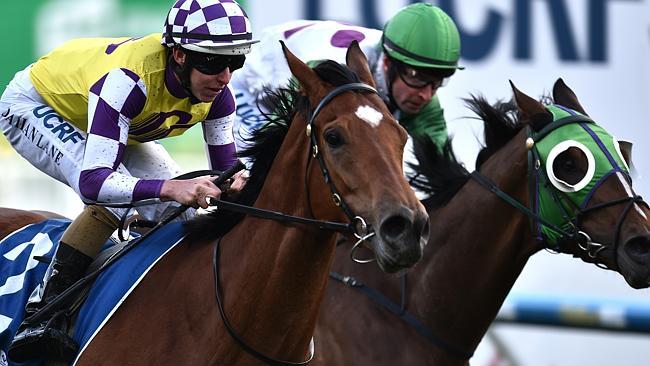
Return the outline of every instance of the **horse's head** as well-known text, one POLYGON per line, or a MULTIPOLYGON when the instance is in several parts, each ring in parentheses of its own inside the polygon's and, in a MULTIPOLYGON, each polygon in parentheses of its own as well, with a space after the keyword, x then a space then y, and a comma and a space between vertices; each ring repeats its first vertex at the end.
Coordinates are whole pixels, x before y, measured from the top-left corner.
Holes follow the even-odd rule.
POLYGON ((394 118, 372 87, 374 83, 365 57, 357 43, 353 42, 348 51, 346 58, 347 67, 328 61, 312 69, 296 57, 283 45, 283 50, 291 71, 300 84, 300 92, 309 102, 308 114, 298 114, 292 126, 300 125, 300 137, 289 133, 288 138, 304 139, 310 145, 309 158, 294 155, 293 159, 308 159, 306 182, 312 215, 318 219, 351 221, 355 224, 357 237, 366 237, 380 267, 387 272, 394 272, 414 265, 421 257, 423 248, 428 238, 428 216, 403 176, 401 161, 407 134, 394 118), (374 235, 367 235, 366 225, 374 235))
POLYGON ((650 287, 650 224, 648 220, 648 205, 632 190, 630 151, 603 128, 590 119, 573 92, 560 78, 553 88, 554 104, 544 105, 516 89, 513 84, 515 100, 524 118, 528 121, 532 131, 526 143, 529 150, 530 175, 538 181, 531 184, 534 209, 547 223, 537 223, 541 235, 550 247, 579 257, 584 260, 621 273, 631 287, 638 288, 650 287))

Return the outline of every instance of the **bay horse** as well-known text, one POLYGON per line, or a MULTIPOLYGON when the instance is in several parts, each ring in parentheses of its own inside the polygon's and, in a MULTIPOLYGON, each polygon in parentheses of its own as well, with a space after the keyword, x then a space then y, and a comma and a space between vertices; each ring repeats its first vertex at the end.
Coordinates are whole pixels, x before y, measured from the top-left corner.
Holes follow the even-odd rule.
POLYGON ((51 218, 56 219, 68 219, 65 217, 56 213, 45 211, 30 211, 0 207, 0 240, 4 238, 13 232, 27 225, 40 222, 51 218))
POLYGON ((493 320, 530 256, 544 248, 569 254, 591 263, 619 272, 632 288, 646 288, 650 283, 650 227, 648 206, 634 193, 626 167, 630 155, 624 148, 619 151, 611 137, 590 121, 574 93, 559 78, 553 89, 552 106, 546 106, 513 87, 515 104, 508 102, 489 105, 483 97, 474 97, 467 102, 485 124, 485 145, 477 159, 479 177, 475 179, 454 159, 449 142, 444 150, 432 145, 416 145, 420 176, 413 181, 433 195, 424 202, 430 215, 431 235, 422 260, 404 277, 387 276, 373 268, 353 263, 342 248, 337 251, 333 267, 339 281, 330 280, 322 306, 315 337, 321 346, 314 365, 466 365, 493 320), (565 220, 545 222, 562 228, 570 235, 562 240, 551 240, 551 235, 540 235, 540 220, 530 218, 525 212, 546 216, 546 211, 540 211, 539 197, 544 189, 577 188, 583 177, 591 173, 591 166, 603 163, 610 168, 595 167, 594 177, 582 193, 588 197, 582 202, 568 203, 569 193, 557 192, 571 218, 566 226, 559 224, 565 220), (541 158, 532 154, 536 144, 541 152, 547 142, 563 146, 551 165, 535 162, 541 158), (521 203, 518 209, 502 198, 504 194, 521 203), (553 174, 553 181, 547 180, 536 170, 553 174), (607 152, 584 152, 580 145, 607 152), (601 155, 601 159, 589 160, 586 154, 601 155), (552 113, 568 116, 555 121, 552 113), (599 137, 588 144, 591 134, 599 137), (566 132, 557 126, 565 123, 566 132), (560 140, 550 133, 563 135, 560 140), (529 172, 529 155, 533 170, 529 172))
POLYGON ((249 181, 235 202, 266 210, 261 216, 290 215, 297 220, 283 222, 222 210, 226 202, 216 201, 217 210, 189 221, 184 226, 187 236, 156 263, 77 357, 76 365, 254 365, 266 363, 276 365, 302 365, 310 355, 310 346, 339 231, 364 241, 374 252, 379 267, 386 272, 397 272, 414 265, 420 258, 428 237, 428 217, 424 206, 418 201, 402 173, 402 155, 407 136, 374 90, 374 83, 363 52, 355 41, 348 50, 346 66, 327 61, 312 69, 296 57, 281 43, 287 62, 300 87, 273 93, 271 100, 276 107, 268 125, 256 134, 254 145, 245 153, 253 162, 249 181))

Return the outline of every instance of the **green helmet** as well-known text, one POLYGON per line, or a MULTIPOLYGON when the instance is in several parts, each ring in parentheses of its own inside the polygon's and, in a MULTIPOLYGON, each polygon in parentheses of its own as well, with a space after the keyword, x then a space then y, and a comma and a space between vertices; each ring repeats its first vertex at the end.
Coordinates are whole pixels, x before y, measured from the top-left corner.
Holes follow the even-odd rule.
POLYGON ((428 3, 416 3, 403 8, 390 19, 384 27, 382 41, 385 52, 392 58, 415 67, 421 67, 447 69, 464 69, 457 64, 460 57, 460 37, 456 26, 451 18, 441 9, 428 3))

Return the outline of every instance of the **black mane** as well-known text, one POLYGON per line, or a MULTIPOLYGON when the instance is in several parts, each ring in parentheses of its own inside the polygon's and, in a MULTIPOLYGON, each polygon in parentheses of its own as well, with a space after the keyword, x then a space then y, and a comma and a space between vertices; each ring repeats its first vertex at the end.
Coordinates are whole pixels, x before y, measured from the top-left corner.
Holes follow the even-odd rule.
MULTIPOLYGON (((466 104, 484 123, 484 146, 479 152, 476 161, 476 169, 479 170, 483 163, 513 138, 524 126, 529 125, 535 130, 538 131, 552 121, 548 115, 539 115, 535 116, 530 120, 524 119, 513 100, 505 102, 499 101, 492 105, 489 104, 484 97, 471 95, 470 99, 465 99, 466 104)), ((546 95, 541 98, 542 104, 552 104, 553 100, 550 96, 546 95)))
MULTIPOLYGON (((276 91, 265 89, 264 99, 260 104, 267 106, 272 113, 261 113, 267 121, 264 127, 254 132, 252 137, 249 141, 250 147, 237 154, 241 157, 248 157, 252 163, 249 179, 244 188, 233 201, 243 205, 252 206, 256 200, 261 190, 267 175, 294 118, 299 114, 306 116, 309 111, 309 99, 300 93, 297 83, 293 80, 288 88, 281 88, 276 91)), ((185 229, 190 240, 213 240, 224 235, 243 219, 245 215, 222 210, 217 210, 204 215, 200 215, 185 223, 185 229)), ((338 86, 355 82, 359 82, 359 77, 346 66, 327 59, 313 68, 316 74, 324 81, 334 86, 338 86)))
MULTIPOLYGON (((451 140, 447 140, 443 147, 437 147, 428 139, 414 139, 414 147, 419 166, 411 165, 417 175, 409 178, 413 186, 432 196, 423 202, 430 210, 444 205, 456 194, 469 178, 469 174, 462 164, 457 161, 451 146, 451 140)), ((514 101, 503 102, 499 101, 492 105, 482 96, 471 95, 465 102, 469 109, 473 111, 484 123, 484 144, 477 157, 476 166, 477 171, 484 162, 506 144, 527 124, 533 124, 538 121, 529 122, 523 119, 514 101)), ((548 96, 541 98, 547 103, 552 103, 552 99, 548 96)), ((543 126, 535 126, 539 128, 543 126)))
POLYGON ((476 161, 476 169, 478 170, 485 161, 509 141, 523 128, 524 124, 519 122, 521 119, 516 104, 511 100, 507 102, 498 101, 493 105, 489 104, 483 96, 476 96, 472 95, 469 99, 464 100, 469 109, 473 111, 484 123, 484 143, 482 148, 479 152, 476 161))
POLYGON ((452 149, 452 141, 448 138, 443 147, 439 149, 430 138, 426 137, 417 136, 413 138, 414 145, 414 153, 418 161, 418 165, 410 164, 410 167, 417 173, 413 176, 409 177, 409 181, 412 186, 424 192, 428 193, 430 197, 424 200, 423 204, 430 210, 443 206, 447 203, 468 180, 469 174, 463 165, 457 161, 452 149))

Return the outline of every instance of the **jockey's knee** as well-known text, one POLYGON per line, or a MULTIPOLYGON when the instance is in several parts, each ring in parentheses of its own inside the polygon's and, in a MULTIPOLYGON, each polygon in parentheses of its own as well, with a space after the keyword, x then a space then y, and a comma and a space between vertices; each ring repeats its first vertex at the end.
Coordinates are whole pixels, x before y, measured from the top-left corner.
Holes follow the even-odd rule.
POLYGON ((78 250, 90 257, 94 257, 99 251, 103 245, 113 232, 118 229, 120 222, 116 216, 107 209, 101 206, 90 205, 84 208, 80 215, 72 222, 63 235, 61 241, 78 250))

